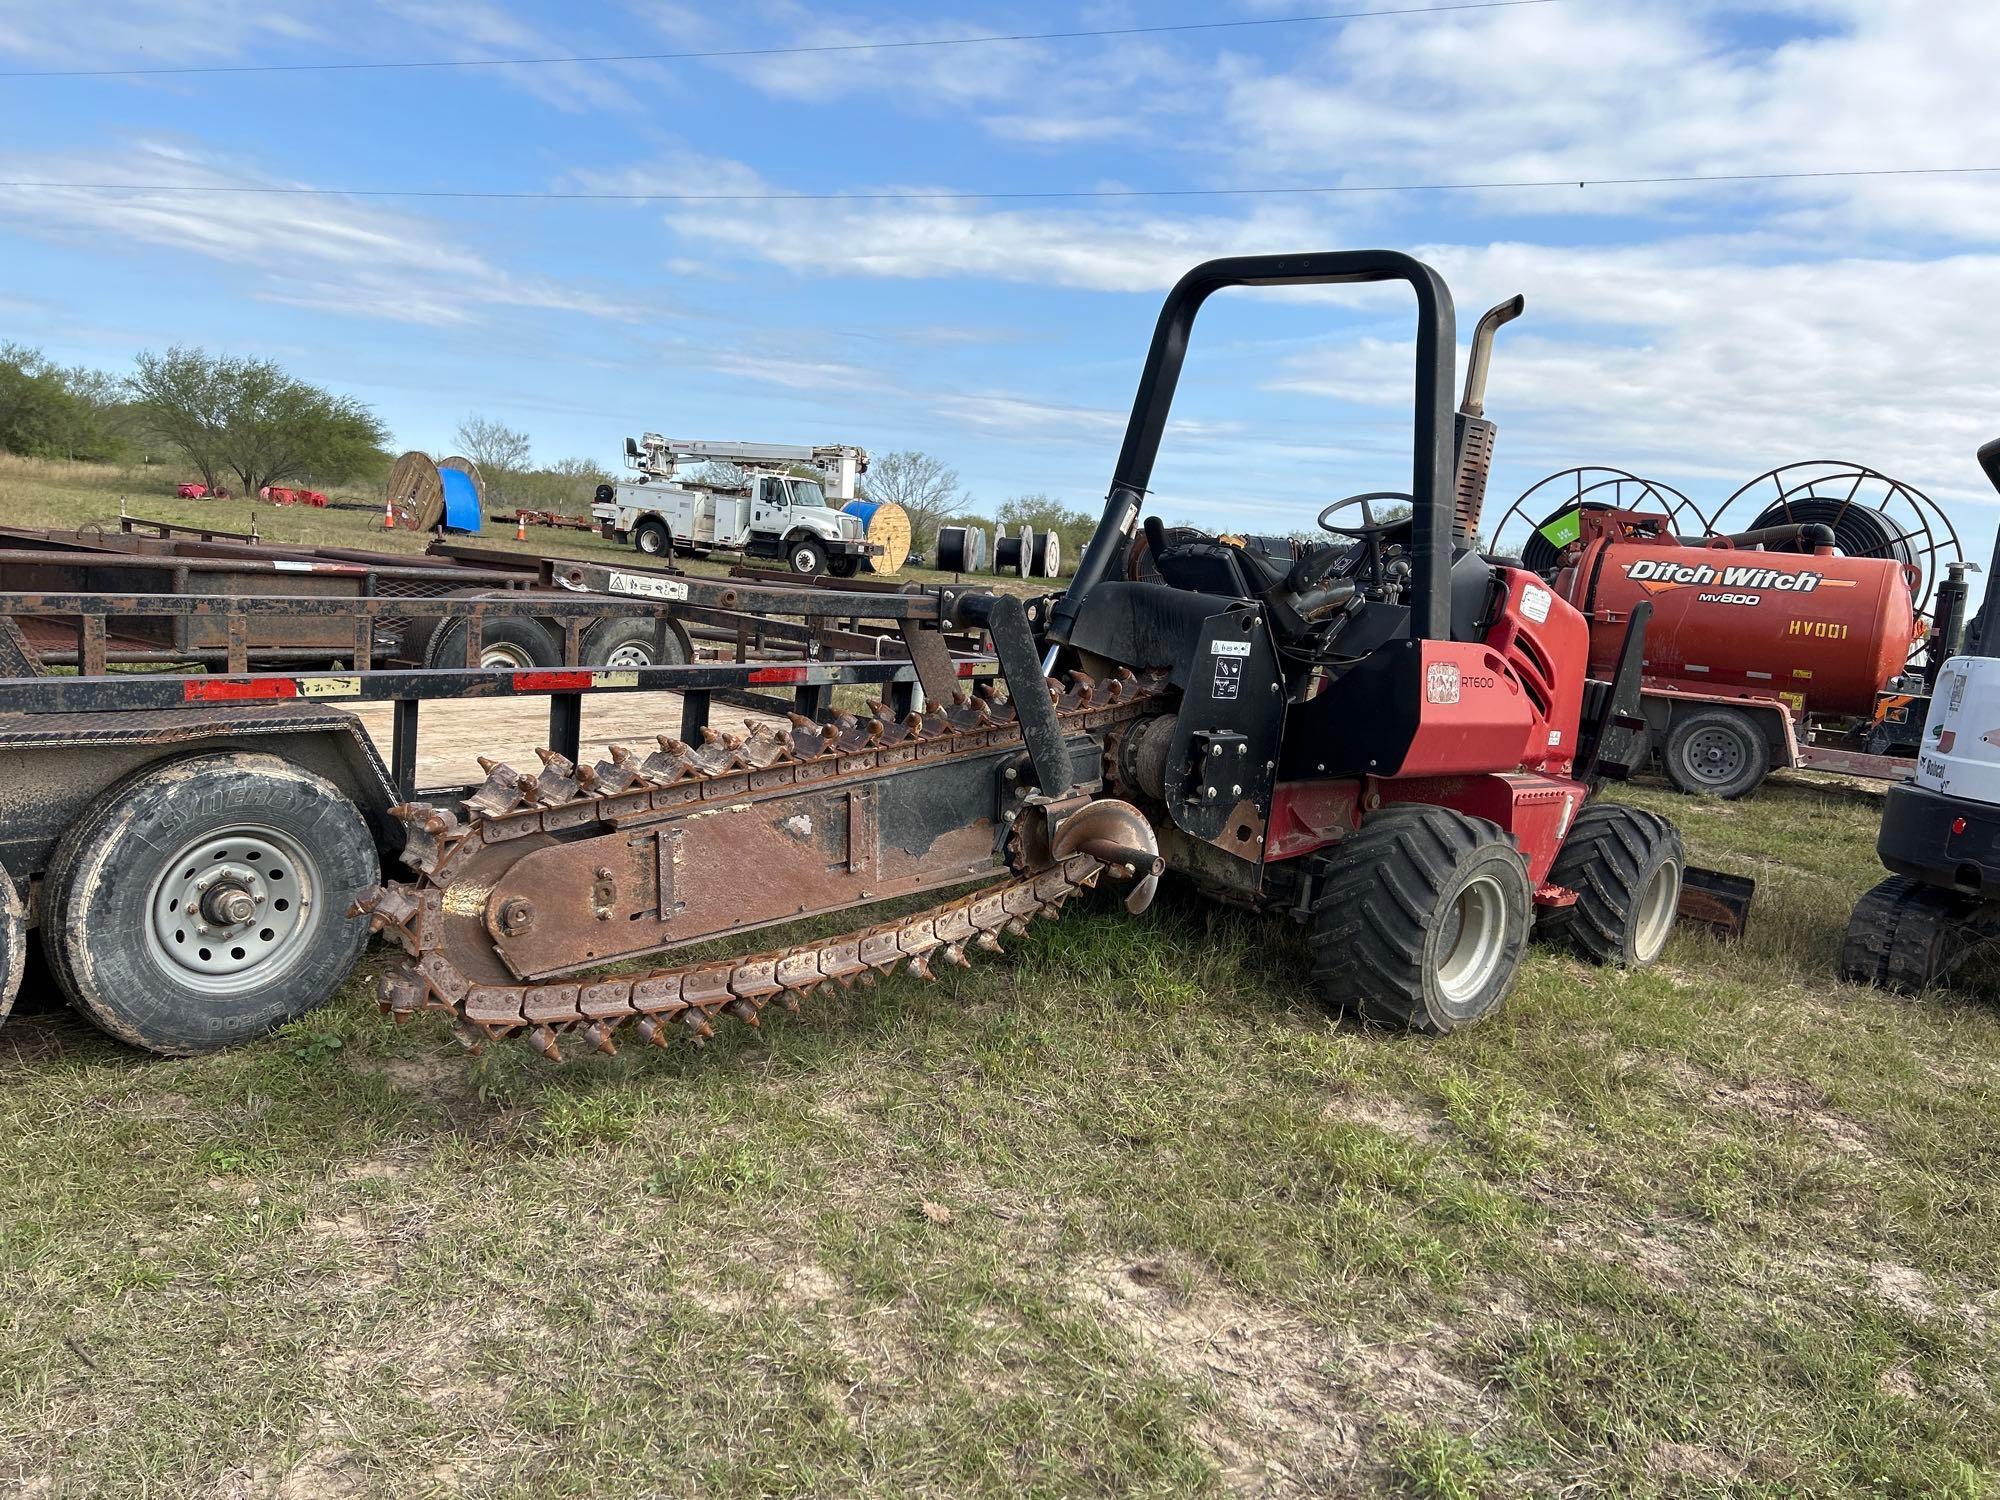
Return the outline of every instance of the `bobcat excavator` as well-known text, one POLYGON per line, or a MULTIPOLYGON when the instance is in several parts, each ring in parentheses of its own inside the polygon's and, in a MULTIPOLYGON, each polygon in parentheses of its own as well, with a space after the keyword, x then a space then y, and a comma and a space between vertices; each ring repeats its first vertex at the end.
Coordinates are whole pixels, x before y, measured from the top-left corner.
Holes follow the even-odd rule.
POLYGON ((1216 900, 1282 912, 1310 926, 1316 988, 1327 1003, 1375 1022, 1442 1033, 1490 1014, 1509 990, 1532 930, 1595 961, 1639 965, 1659 955, 1675 917, 1685 859, 1679 834, 1651 813, 1588 800, 1605 731, 1635 724, 1645 605, 1637 611, 1613 681, 1589 681, 1586 621, 1531 573, 1473 550, 1494 431, 1481 412, 1493 331, 1522 309, 1518 298, 1486 314, 1474 339, 1464 402, 1452 421, 1455 333, 1452 299, 1435 270, 1399 252, 1368 251, 1221 259, 1194 268, 1167 296, 1145 365, 1104 511, 1071 588, 1052 601, 944 587, 944 614, 989 636, 1007 691, 934 699, 918 714, 798 716, 640 754, 620 746, 592 767, 549 754, 533 775, 496 764, 460 811, 420 804, 401 807, 413 879, 370 889, 353 908, 408 955, 380 978, 380 1002, 393 1017, 448 1011, 469 1043, 519 1037, 543 1054, 709 1035, 727 1019, 754 1025, 770 1004, 794 1010, 818 988, 962 963, 1092 886, 1109 885, 1141 912, 1168 868, 1216 900), (1352 496, 1319 513, 1324 544, 1169 533, 1141 510, 1197 312, 1221 288, 1402 281, 1417 302, 1411 489, 1352 496), (833 935, 756 949, 751 933, 930 893, 947 899, 833 935), (748 952, 634 971, 629 959, 725 941, 748 952))

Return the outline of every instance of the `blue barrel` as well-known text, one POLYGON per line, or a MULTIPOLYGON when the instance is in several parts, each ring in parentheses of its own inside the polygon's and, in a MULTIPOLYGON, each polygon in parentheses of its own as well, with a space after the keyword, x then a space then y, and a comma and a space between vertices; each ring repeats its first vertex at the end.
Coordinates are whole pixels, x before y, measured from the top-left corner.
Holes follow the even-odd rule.
POLYGON ((444 525, 447 530, 476 533, 482 530, 482 516, 477 490, 470 475, 456 468, 442 467, 438 471, 443 483, 444 507, 444 525))

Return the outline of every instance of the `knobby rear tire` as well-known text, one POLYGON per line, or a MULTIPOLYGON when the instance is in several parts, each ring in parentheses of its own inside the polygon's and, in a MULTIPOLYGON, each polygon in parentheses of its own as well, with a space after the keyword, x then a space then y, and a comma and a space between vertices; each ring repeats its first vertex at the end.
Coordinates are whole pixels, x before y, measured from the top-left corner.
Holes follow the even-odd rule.
POLYGON ((1577 816, 1550 870, 1547 882, 1577 892, 1574 905, 1542 909, 1536 921, 1536 936, 1598 964, 1639 967, 1657 960, 1671 932, 1686 861, 1684 843, 1677 829, 1665 819, 1641 809, 1610 803, 1591 803, 1577 816))
POLYGON ((1310 939, 1315 987, 1326 1004, 1377 1024, 1440 1035, 1479 1020, 1497 1008, 1511 988, 1529 937, 1531 894, 1525 862, 1506 834, 1493 823, 1438 806, 1411 804, 1382 808, 1323 859, 1310 939))

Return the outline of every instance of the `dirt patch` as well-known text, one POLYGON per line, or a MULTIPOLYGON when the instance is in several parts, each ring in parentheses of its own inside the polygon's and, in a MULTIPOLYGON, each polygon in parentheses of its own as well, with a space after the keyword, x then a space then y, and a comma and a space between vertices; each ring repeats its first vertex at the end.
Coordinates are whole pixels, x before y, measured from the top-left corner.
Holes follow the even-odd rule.
POLYGON ((275 1500, 348 1500, 352 1497, 364 1497, 370 1493, 364 1464, 357 1455, 335 1448, 320 1448, 307 1453, 278 1482, 274 1492, 275 1500))
POLYGON ((1919 1400, 1923 1394, 1922 1387, 1911 1372, 1907 1362, 1900 1362, 1884 1370, 1878 1378, 1877 1385, 1884 1394, 1906 1400, 1919 1400))
POLYGON ((1743 1464, 1706 1446, 1679 1442, 1657 1442, 1647 1451, 1645 1469, 1654 1479, 1687 1481, 1699 1485, 1727 1486, 1741 1480, 1746 1471, 1743 1464))
POLYGON ((1869 1133, 1864 1127, 1828 1108, 1823 1093, 1811 1085, 1795 1080, 1757 1079, 1744 1084, 1714 1083, 1708 1089, 1708 1097, 1714 1102, 1749 1111, 1771 1121, 1801 1126, 1823 1136, 1836 1150, 1874 1165, 1882 1160, 1869 1133))
MULTIPOLYGON (((1275 1317, 1194 1278, 1173 1275, 1163 1260, 1099 1262, 1084 1267, 1071 1284, 1077 1299, 1138 1344, 1166 1373, 1209 1389, 1221 1411, 1198 1432, 1220 1466, 1226 1486, 1234 1494, 1283 1496, 1315 1494, 1338 1482, 1350 1483, 1362 1463, 1362 1436, 1373 1420, 1341 1390, 1342 1351, 1329 1335, 1299 1320, 1275 1317)), ((1356 1365, 1362 1380, 1389 1377, 1392 1360, 1369 1350, 1356 1365)), ((1423 1376, 1398 1374, 1395 1378, 1420 1385, 1423 1376)))
POLYGON ((300 1228, 310 1255, 329 1257, 342 1262, 336 1285, 349 1296, 372 1295, 393 1283, 397 1269, 393 1243, 359 1210, 347 1210, 338 1214, 309 1221, 300 1228))
POLYGON ((467 1059, 461 1054, 441 1049, 418 1057, 388 1059, 381 1064, 380 1073, 393 1087, 406 1092, 428 1094, 443 1092, 460 1093, 465 1090, 470 1069, 467 1059))
POLYGON ((1870 1290, 1883 1301, 1912 1317, 1927 1318, 1936 1316, 1938 1311, 1927 1278, 1915 1268, 1895 1263, 1878 1261, 1867 1266, 1867 1279, 1870 1290))
POLYGON ((1691 1282, 1688 1248, 1650 1225, 1615 1222, 1586 1229, 1552 1228, 1543 1241, 1552 1254, 1579 1254, 1607 1263, 1628 1266, 1653 1285, 1669 1291, 1685 1289, 1691 1282))
POLYGON ((1398 1139, 1430 1144, 1442 1138, 1447 1130, 1446 1121, 1419 1107, 1387 1095, 1347 1095, 1331 1101, 1322 1113, 1329 1120, 1369 1127, 1398 1139))

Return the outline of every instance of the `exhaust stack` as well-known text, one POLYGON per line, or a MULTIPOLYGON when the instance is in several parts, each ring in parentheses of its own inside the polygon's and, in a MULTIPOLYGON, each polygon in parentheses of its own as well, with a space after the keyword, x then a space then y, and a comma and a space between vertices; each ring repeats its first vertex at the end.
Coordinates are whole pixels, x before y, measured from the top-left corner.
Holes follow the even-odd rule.
POLYGON ((1519 317, 1525 309, 1525 296, 1518 295, 1486 311, 1476 326, 1471 343, 1463 398, 1456 414, 1456 470, 1454 540, 1458 545, 1472 547, 1482 513, 1497 432, 1496 425, 1482 416, 1493 342, 1498 327, 1519 317))

